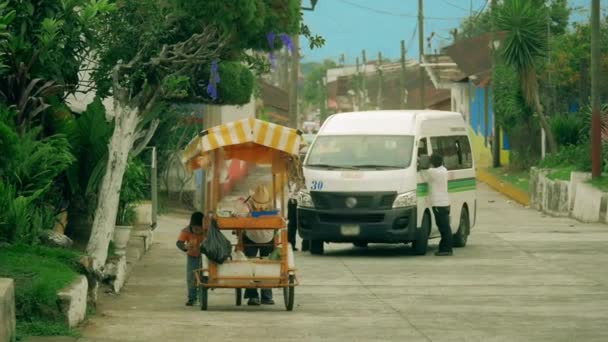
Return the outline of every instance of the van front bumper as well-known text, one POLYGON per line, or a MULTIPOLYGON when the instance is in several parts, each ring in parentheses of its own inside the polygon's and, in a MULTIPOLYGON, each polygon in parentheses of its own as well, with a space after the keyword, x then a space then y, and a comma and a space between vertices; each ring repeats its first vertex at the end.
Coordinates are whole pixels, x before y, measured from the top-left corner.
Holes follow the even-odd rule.
POLYGON ((410 242, 415 240, 417 235, 417 207, 412 207, 382 210, 372 210, 368 211, 356 210, 323 210, 299 207, 297 211, 298 232, 301 238, 309 240, 319 240, 327 242, 368 242, 387 243, 410 242))

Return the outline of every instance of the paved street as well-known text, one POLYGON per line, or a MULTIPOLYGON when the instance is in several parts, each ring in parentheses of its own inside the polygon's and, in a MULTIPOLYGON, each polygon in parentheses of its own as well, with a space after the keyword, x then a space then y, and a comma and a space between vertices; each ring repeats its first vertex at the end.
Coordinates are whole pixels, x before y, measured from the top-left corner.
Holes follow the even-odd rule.
POLYGON ((217 290, 210 293, 210 312, 202 312, 196 307, 185 307, 185 259, 175 248, 174 241, 188 217, 163 216, 153 249, 136 267, 121 296, 105 295, 96 315, 85 327, 83 341, 296 341, 608 341, 608 225, 583 225, 572 220, 543 217, 540 213, 510 203, 503 197, 480 185, 478 222, 465 249, 457 249, 454 258, 433 257, 438 241, 433 239, 430 253, 423 257, 409 255, 409 245, 373 245, 366 249, 356 249, 349 245, 330 245, 325 256, 296 253, 301 285, 296 290, 296 307, 293 312, 285 312, 281 293, 275 291, 276 307, 235 307, 233 290, 217 290))

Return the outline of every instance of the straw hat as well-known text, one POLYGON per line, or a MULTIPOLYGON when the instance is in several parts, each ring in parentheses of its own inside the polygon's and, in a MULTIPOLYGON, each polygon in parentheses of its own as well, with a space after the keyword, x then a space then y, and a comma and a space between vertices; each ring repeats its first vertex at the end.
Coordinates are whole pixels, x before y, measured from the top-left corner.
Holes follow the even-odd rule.
POLYGON ((259 185, 252 191, 250 191, 251 201, 253 206, 255 210, 264 210, 271 209, 273 204, 272 202, 273 200, 271 194, 266 185, 259 185))

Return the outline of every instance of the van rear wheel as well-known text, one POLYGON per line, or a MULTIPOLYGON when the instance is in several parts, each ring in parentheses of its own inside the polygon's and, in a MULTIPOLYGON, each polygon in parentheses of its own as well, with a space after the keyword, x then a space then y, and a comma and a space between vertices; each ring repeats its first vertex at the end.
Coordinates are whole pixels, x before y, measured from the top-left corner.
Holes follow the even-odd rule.
POLYGON ((467 243, 470 230, 470 225, 468 209, 466 207, 462 209, 459 223, 459 227, 457 233, 453 235, 453 239, 454 247, 465 247, 467 243))
POLYGON ((425 212, 420 229, 418 231, 418 235, 416 240, 412 242, 413 251, 415 255, 425 255, 427 251, 428 247, 428 241, 431 229, 431 219, 429 213, 425 212))

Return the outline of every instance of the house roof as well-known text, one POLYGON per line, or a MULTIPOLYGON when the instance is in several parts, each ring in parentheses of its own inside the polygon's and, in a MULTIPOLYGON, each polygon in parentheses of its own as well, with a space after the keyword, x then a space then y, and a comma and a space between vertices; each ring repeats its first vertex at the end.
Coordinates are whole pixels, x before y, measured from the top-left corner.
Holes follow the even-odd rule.
POLYGON ((272 85, 262 80, 258 80, 258 86, 260 87, 261 95, 263 101, 265 105, 275 108, 281 111, 288 112, 289 110, 289 97, 287 91, 278 87, 272 85))
POLYGON ((491 46, 493 38, 499 41, 505 38, 506 32, 500 32, 493 34, 487 33, 477 37, 458 41, 452 45, 445 48, 445 52, 458 66, 462 72, 471 78, 474 83, 478 84, 487 82, 491 76, 492 62, 492 51, 491 46))
POLYGON ((457 82, 464 80, 467 76, 458 66, 450 56, 443 54, 436 54, 432 55, 423 55, 423 61, 425 68, 435 87, 439 89, 448 89, 450 83, 457 82))

